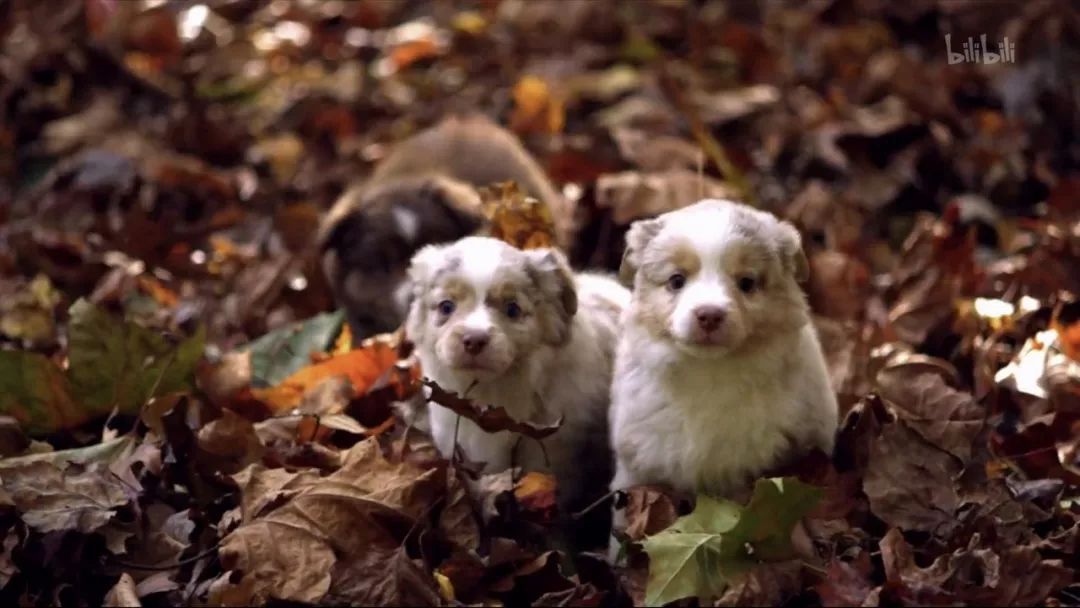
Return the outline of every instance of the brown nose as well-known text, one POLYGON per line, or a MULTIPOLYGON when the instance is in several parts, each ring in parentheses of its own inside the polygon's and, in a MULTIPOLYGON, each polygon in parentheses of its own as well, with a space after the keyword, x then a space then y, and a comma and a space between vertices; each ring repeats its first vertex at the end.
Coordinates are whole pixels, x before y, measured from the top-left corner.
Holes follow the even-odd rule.
POLYGON ((490 338, 489 334, 485 331, 479 330, 467 330, 462 337, 462 343, 466 352, 471 355, 477 355, 482 352, 489 342, 490 338))
POLYGON ((701 306, 694 310, 695 317, 699 326, 704 332, 709 333, 713 332, 723 324, 726 314, 723 309, 715 306, 701 306))

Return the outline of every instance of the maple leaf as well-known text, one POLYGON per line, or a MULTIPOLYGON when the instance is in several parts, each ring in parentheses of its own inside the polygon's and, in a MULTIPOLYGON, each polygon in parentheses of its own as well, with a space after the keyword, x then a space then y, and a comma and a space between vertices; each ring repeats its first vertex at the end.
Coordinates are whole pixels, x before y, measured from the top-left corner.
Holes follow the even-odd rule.
POLYGON ((746 507, 728 501, 699 496, 693 513, 678 519, 670 528, 646 539, 642 544, 649 557, 649 575, 645 600, 648 605, 659 605, 687 597, 717 597, 723 594, 731 582, 763 561, 777 561, 790 558, 793 553, 790 537, 795 524, 815 507, 820 494, 818 489, 789 478, 760 479, 754 486, 754 492, 746 507))

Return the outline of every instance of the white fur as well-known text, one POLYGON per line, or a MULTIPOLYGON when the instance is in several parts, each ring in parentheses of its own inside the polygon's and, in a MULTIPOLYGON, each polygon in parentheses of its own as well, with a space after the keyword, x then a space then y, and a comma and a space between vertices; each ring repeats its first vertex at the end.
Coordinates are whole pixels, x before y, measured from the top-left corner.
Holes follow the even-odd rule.
MULTIPOLYGON (((541 443, 509 432, 487 433, 472 422, 433 402, 429 407, 431 432, 437 447, 445 457, 451 457, 456 443, 470 462, 483 462, 485 472, 498 472, 516 464, 526 470, 553 472, 558 480, 561 499, 572 500, 586 493, 588 481, 601 486, 605 482, 587 478, 588 464, 580 462, 581 447, 589 441, 601 446, 606 444, 606 418, 618 320, 630 300, 630 292, 611 278, 595 275, 577 275, 575 281, 579 308, 572 320, 569 341, 559 346, 538 342, 519 356, 519 362, 497 374, 457 369, 448 364, 426 336, 416 340, 423 373, 445 388, 466 395, 477 403, 503 406, 513 418, 542 425, 564 419, 560 429, 541 443)), ((460 275, 468 281, 480 302, 499 276, 499 265, 507 261, 505 247, 476 237, 464 239, 452 246, 461 257, 460 275)), ((462 322, 480 329, 491 324, 492 310, 479 305, 462 322)), ((431 328, 418 327, 417 332, 435 331, 431 328)))
MULTIPOLYGON (((817 336, 809 323, 796 324, 793 328, 749 335, 746 342, 704 353, 681 344, 692 334, 693 308, 703 304, 722 306, 737 314, 736 298, 747 300, 755 296, 740 296, 729 273, 721 271, 728 250, 737 248, 731 227, 733 214, 744 213, 760 220, 764 214, 729 202, 707 201, 660 217, 660 234, 684 236, 702 262, 702 269, 680 292, 669 321, 671 338, 660 338, 634 315, 634 306, 645 306, 636 299, 623 317, 623 332, 617 349, 610 418, 612 442, 616 455, 616 472, 611 488, 622 489, 641 484, 667 484, 680 491, 728 495, 742 493, 749 483, 793 450, 817 447, 831 452, 839 412, 817 336), (763 343, 753 342, 761 334, 763 343)), ((779 223, 772 218, 762 221, 756 237, 769 242, 779 223)), ((791 318, 805 317, 804 304, 799 304, 791 318)), ((792 275, 783 277, 795 289, 792 275)), ((743 222, 742 229, 758 224, 743 222)), ((739 313, 727 323, 738 322, 739 313)), ((770 305, 768 300, 751 306, 770 305)), ((644 285, 638 276, 637 290, 644 285)))
POLYGON ((700 491, 722 495, 741 489, 746 481, 776 463, 794 440, 831 450, 833 433, 837 424, 837 409, 817 339, 811 326, 804 327, 793 339, 745 357, 695 358, 654 340, 632 326, 626 328, 617 352, 611 424, 617 458, 616 475, 611 487, 618 489, 650 483, 667 484, 687 493, 700 491))

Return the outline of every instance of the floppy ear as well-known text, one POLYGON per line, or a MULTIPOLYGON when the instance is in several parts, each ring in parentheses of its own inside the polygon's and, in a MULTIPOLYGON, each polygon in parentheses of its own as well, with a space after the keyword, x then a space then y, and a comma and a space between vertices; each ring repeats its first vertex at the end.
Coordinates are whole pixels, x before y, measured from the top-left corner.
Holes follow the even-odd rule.
POLYGON ((573 274, 563 254, 553 249, 525 250, 528 261, 527 271, 540 292, 540 301, 537 308, 537 313, 544 335, 545 341, 556 346, 564 344, 569 340, 571 323, 578 307, 578 302, 573 274))
POLYGON ((790 222, 782 221, 778 223, 779 233, 779 248, 783 267, 788 272, 800 283, 806 281, 809 277, 809 266, 807 258, 802 248, 801 237, 797 229, 790 222))
POLYGON ((663 220, 658 218, 635 221, 626 234, 626 245, 619 269, 619 279, 626 287, 632 287, 636 273, 640 266, 643 252, 647 245, 659 232, 663 224, 663 220))

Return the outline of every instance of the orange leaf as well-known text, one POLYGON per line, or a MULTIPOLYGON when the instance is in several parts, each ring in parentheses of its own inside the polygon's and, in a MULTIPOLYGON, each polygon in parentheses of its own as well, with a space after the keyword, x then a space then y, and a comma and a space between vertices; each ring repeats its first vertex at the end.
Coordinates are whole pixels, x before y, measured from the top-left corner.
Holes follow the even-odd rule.
POLYGON ((282 413, 298 406, 304 394, 327 378, 338 376, 347 376, 358 394, 365 394, 376 381, 397 362, 397 353, 395 348, 382 342, 374 341, 364 348, 333 356, 323 361, 301 369, 273 387, 251 390, 255 397, 264 402, 276 413, 282 413))
POLYGON ((561 98, 554 94, 546 81, 536 76, 524 76, 515 85, 512 91, 515 107, 510 123, 512 129, 520 133, 537 132, 551 134, 561 133, 565 122, 565 107, 561 98))

